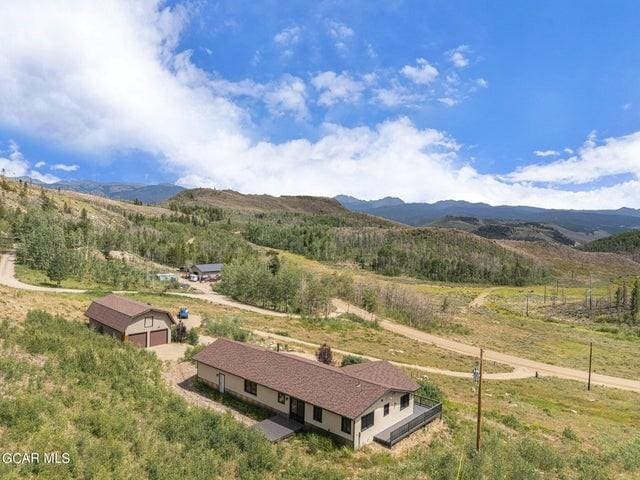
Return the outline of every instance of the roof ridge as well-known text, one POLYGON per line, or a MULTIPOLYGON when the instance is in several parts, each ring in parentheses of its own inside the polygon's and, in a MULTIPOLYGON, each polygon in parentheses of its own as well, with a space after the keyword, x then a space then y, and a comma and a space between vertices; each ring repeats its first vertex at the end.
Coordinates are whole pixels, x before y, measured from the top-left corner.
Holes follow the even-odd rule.
POLYGON ((334 367, 326 365, 318 361, 314 362, 296 355, 291 354, 287 354, 287 352, 274 352, 274 351, 262 346, 249 344, 245 342, 241 342, 222 337, 217 340, 223 339, 228 342, 246 346, 253 348, 258 349, 267 353, 279 356, 283 355, 298 362, 304 363, 310 365, 340 374, 365 383, 375 386, 381 386, 387 388, 389 387, 383 384, 374 382, 370 380, 360 378, 350 374, 338 367, 334 367))

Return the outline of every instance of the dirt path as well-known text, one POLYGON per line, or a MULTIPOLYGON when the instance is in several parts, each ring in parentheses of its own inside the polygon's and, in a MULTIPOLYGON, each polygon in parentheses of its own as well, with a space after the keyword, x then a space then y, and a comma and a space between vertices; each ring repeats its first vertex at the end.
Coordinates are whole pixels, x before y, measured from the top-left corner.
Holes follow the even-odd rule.
POLYGON ((193 388, 193 383, 196 373, 196 369, 190 362, 184 362, 173 365, 163 373, 165 379, 172 389, 185 399, 190 404, 211 409, 221 413, 228 413, 240 422, 248 426, 252 426, 258 422, 224 405, 198 393, 193 388))
MULTIPOLYGON (((588 377, 588 372, 570 368, 557 366, 548 364, 490 350, 484 350, 484 359, 514 367, 516 370, 507 374, 525 370, 536 372, 541 376, 553 376, 577 381, 586 382, 588 377)), ((381 327, 387 330, 421 342, 430 344, 465 355, 475 357, 479 356, 479 348, 468 344, 430 334, 417 329, 390 321, 380 317, 376 317, 381 327)), ((640 381, 593 373, 591 379, 592 384, 623 389, 640 393, 640 381)), ((334 298, 334 304, 339 310, 348 311, 364 318, 370 319, 373 315, 363 309, 334 298)))
POLYGON ((497 289, 497 287, 492 287, 484 290, 471 301, 467 308, 472 308, 470 309, 478 308, 484 305, 491 293, 497 289))
POLYGON ((50 292, 69 293, 85 293, 87 290, 76 289, 45 287, 27 284, 21 282, 15 278, 15 253, 9 253, 0 255, 0 284, 13 288, 25 290, 50 292))
MULTIPOLYGON (((401 368, 408 368, 428 373, 432 373, 459 378, 472 378, 471 372, 466 372, 454 371, 414 364, 403 363, 389 360, 390 363, 401 368)), ((483 378, 487 380, 510 380, 534 377, 535 372, 525 368, 517 368, 510 372, 484 374, 483 378)), ((305 341, 258 330, 252 330, 254 335, 275 340, 284 344, 298 344, 316 350, 320 345, 305 341)), ((332 351, 341 355, 355 355, 373 361, 380 360, 379 358, 350 352, 343 350, 332 348, 332 351)), ((315 359, 314 355, 310 353, 300 352, 291 352, 289 353, 311 359, 315 359)))

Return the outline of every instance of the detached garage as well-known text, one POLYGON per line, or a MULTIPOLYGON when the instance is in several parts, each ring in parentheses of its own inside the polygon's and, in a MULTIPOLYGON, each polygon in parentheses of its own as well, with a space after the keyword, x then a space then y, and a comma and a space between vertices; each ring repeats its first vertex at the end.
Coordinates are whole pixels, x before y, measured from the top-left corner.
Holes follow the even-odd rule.
POLYGON ((143 348, 169 343, 171 339, 171 328, 176 322, 172 314, 165 310, 155 308, 150 305, 112 294, 94 301, 85 313, 89 320, 90 327, 102 333, 113 336, 122 341, 126 341, 143 348))

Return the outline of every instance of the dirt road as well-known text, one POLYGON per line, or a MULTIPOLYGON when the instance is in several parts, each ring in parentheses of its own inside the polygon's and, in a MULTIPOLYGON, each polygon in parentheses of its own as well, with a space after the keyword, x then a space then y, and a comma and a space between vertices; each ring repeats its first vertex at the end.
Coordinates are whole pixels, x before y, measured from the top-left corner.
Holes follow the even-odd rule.
MULTIPOLYGON (((570 368, 557 366, 548 364, 490 350, 484 350, 484 359, 511 366, 519 371, 523 369, 536 372, 541 376, 551 376, 584 382, 587 382, 588 372, 570 368)), ((383 318, 377 317, 380 326, 384 329, 418 341, 430 344, 465 355, 475 357, 479 356, 479 348, 468 344, 430 334, 417 329, 390 321, 383 318)), ((592 373, 591 384, 624 389, 640 393, 640 381, 592 373)), ((348 311, 363 318, 371 319, 372 315, 363 309, 338 299, 334 299, 333 303, 339 310, 348 311)))
MULTIPOLYGON (((471 372, 466 372, 454 371, 419 365, 399 362, 389 360, 389 363, 402 368, 407 368, 428 373, 432 373, 461 378, 472 378, 471 372)), ((510 380, 534 377, 535 372, 525 368, 517 368, 510 372, 484 374, 483 378, 487 380, 510 380)), ((298 344, 316 350, 320 345, 309 342, 258 330, 252 330, 254 335, 275 340, 284 344, 298 344)), ((341 355, 355 355, 372 361, 381 360, 375 357, 365 355, 357 354, 343 350, 332 348, 332 351, 341 355)), ((301 352, 289 352, 296 355, 311 359, 315 359, 315 355, 301 352)))
MULTIPOLYGON (((504 375, 504 379, 523 378, 537 372, 541 376, 551 376, 585 382, 589 374, 585 371, 552 365, 490 350, 484 350, 484 357, 488 360, 512 366, 515 371, 495 375, 504 375)), ((373 315, 378 321, 381 327, 387 330, 406 337, 465 355, 475 357, 479 356, 479 347, 434 335, 373 315)), ((292 315, 268 310, 240 303, 210 290, 210 283, 188 283, 202 293, 175 293, 171 295, 201 299, 214 303, 266 315, 284 317, 292 317, 292 315)), ((42 287, 25 284, 15 279, 15 254, 2 254, 0 258, 0 283, 13 288, 26 290, 65 293, 82 293, 87 290, 42 287)), ((592 384, 623 389, 640 393, 640 381, 592 373, 592 384)), ((372 314, 360 308, 338 299, 334 299, 333 304, 339 312, 350 312, 367 319, 372 319, 372 314)), ((413 366, 433 373, 438 373, 436 369, 429 367, 413 366)), ((467 376, 465 372, 454 372, 443 370, 447 374, 467 376)))
POLYGON ((15 278, 15 253, 9 253, 0 255, 0 284, 13 288, 25 290, 66 293, 83 293, 87 290, 62 288, 46 287, 26 284, 20 281, 15 278))
POLYGON ((261 314, 264 315, 280 317, 290 317, 297 316, 265 309, 241 303, 221 294, 215 292, 211 290, 211 283, 205 282, 190 282, 180 278, 180 283, 197 290, 197 293, 169 293, 172 295, 205 300, 209 302, 230 307, 261 314))
MULTIPOLYGON (((188 285, 198 291, 198 293, 190 293, 166 292, 170 295, 181 296, 209 301, 209 302, 265 315, 281 317, 289 317, 292 315, 273 311, 241 303, 223 295, 213 292, 210 287, 211 283, 203 283, 182 281, 181 283, 188 285)), ((46 287, 27 284, 20 281, 15 278, 15 253, 0 254, 0 284, 13 288, 24 290, 57 293, 84 293, 88 290, 77 289, 46 287)), ((113 292, 116 293, 137 293, 135 292, 113 292)))

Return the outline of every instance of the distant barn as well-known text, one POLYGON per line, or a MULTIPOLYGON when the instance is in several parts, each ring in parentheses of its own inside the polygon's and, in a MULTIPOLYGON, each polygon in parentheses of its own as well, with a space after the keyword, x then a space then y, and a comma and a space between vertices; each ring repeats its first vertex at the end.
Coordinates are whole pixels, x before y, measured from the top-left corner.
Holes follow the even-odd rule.
POLYGON ((196 275, 199 280, 208 279, 214 279, 220 276, 222 272, 224 264, 220 263, 211 263, 207 264, 193 264, 189 270, 192 275, 196 275))

